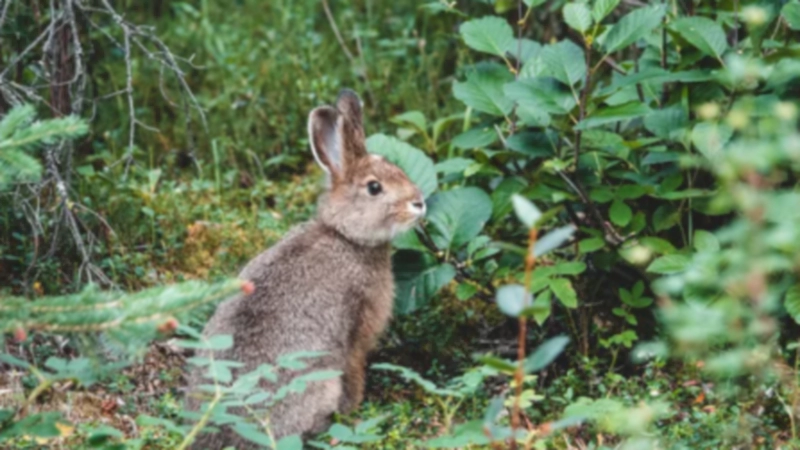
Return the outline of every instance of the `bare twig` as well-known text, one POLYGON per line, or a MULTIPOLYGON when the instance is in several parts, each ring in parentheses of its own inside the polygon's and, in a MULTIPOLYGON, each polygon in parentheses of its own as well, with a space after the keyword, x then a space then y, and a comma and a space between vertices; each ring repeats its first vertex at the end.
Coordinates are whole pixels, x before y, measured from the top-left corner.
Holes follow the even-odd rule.
POLYGON ((346 44, 339 30, 334 17, 331 11, 327 0, 322 0, 323 9, 336 38, 345 54, 350 61, 353 62, 356 60, 353 54, 349 49, 346 44))
POLYGON ((5 22, 7 15, 8 10, 12 4, 13 0, 5 0, 2 4, 2 10, 0 13, 0 30, 1 30, 5 22))

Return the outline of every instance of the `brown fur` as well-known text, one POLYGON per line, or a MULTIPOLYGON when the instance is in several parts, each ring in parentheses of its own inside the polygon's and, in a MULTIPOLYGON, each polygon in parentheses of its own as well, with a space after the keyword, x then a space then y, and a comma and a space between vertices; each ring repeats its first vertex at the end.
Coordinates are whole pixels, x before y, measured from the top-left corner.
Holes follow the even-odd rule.
MULTIPOLYGON (((233 334, 234 345, 231 349, 215 353, 214 358, 238 361, 245 365, 238 373, 252 371, 261 364, 274 362, 278 356, 299 351, 326 351, 327 356, 310 360, 310 370, 339 370, 343 372, 341 379, 309 383, 304 394, 292 394, 273 408, 270 415, 271 430, 276 438, 294 434, 308 435, 327 430, 332 412, 349 412, 359 406, 364 394, 366 357, 390 319, 394 294, 394 287, 390 261, 390 239, 410 227, 425 213, 421 194, 400 169, 381 158, 366 153, 359 100, 353 92, 343 91, 335 107, 318 107, 309 115, 309 132, 315 157, 329 175, 330 187, 319 201, 317 218, 295 228, 280 242, 251 261, 241 272, 240 277, 252 281, 256 289, 251 296, 240 295, 221 304, 205 328, 204 335, 233 334), (384 189, 379 195, 370 195, 366 187, 370 181, 378 181, 384 189)), ((233 445, 240 449, 256 447, 230 430, 224 429, 217 433, 202 433, 192 448, 217 449, 233 445)), ((190 391, 207 382, 198 369, 190 376, 190 391)), ((198 411, 201 402, 190 395, 188 407, 198 411)), ((298 374, 280 373, 280 384, 298 374)))

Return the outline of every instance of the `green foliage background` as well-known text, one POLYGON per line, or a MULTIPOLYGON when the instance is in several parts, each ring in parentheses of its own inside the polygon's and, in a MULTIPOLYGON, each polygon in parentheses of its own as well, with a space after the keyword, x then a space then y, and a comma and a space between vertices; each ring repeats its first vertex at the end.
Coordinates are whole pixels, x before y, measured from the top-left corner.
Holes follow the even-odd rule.
MULTIPOLYGON (((425 193, 429 212, 422 226, 397 239, 393 258, 397 283, 396 317, 370 372, 369 400, 354 418, 341 418, 318 448, 487 448, 516 440, 524 448, 787 448, 798 446, 800 274, 800 140, 797 97, 800 86, 800 2, 794 1, 526 1, 420 2, 200 0, 191 2, 129 2, 115 6, 129 24, 147 24, 178 59, 182 80, 147 56, 161 47, 124 47, 125 30, 111 14, 78 13, 91 83, 88 136, 75 116, 46 123, 60 139, 40 137, 41 153, 16 143, 43 131, 32 107, 13 109, 7 95, 0 102, 0 186, 0 260, 5 309, 0 308, 2 331, 42 330, 7 351, 3 363, 31 372, 28 401, 65 379, 85 390, 97 383, 77 376, 108 336, 86 342, 72 335, 66 350, 54 351, 42 343, 69 324, 101 325, 116 318, 96 311, 124 290, 153 289, 118 300, 132 324, 146 324, 150 333, 177 314, 182 334, 193 338, 212 309, 206 299, 239 286, 222 280, 298 222, 311 216, 321 180, 307 149, 305 116, 312 107, 331 101, 341 87, 352 87, 364 97, 369 149, 400 165, 425 193), (36 184, 49 155, 62 138, 70 138, 67 201, 36 184), (110 295, 85 287, 93 272, 85 270, 87 257, 106 278, 110 295), (93 315, 48 315, 46 308, 61 305, 94 309, 93 315), (87 239, 71 239, 61 224, 71 216, 87 239), (163 286, 187 280, 221 281, 218 285, 182 284, 174 292, 163 286), (72 215, 50 213, 65 202, 72 215), (536 348, 516 359, 519 344, 536 348)), ((181 446, 191 440, 193 427, 179 427, 174 388, 146 412, 137 411, 141 430, 124 438, 88 419, 65 439, 75 445, 181 446)), ((46 79, 35 53, 21 53, 50 20, 47 8, 10 1, 9 19, 0 28, 0 65, 14 68, 0 83, 36 86, 46 79)), ((62 434, 44 404, 39 414, 14 418, 14 410, 3 409, 1 434, 23 447, 27 434, 49 439, 62 434)), ((247 389, 224 391, 233 362, 209 366, 219 401, 246 401, 247 389)), ((294 449, 295 441, 276 443, 249 422, 241 431, 263 445, 294 449)), ((49 119, 47 84, 26 99, 49 119)), ((98 383, 113 390, 113 374, 103 373, 98 383)), ((119 354, 137 355, 136 349, 114 347, 119 354)))

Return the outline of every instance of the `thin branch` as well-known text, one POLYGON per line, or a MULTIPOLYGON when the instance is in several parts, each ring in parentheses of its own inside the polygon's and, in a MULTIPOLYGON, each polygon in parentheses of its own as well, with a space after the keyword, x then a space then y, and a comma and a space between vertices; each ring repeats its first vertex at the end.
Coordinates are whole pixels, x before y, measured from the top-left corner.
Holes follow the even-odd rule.
POLYGON ((335 36, 345 54, 350 61, 352 62, 356 61, 354 56, 347 46, 339 30, 334 17, 331 11, 327 0, 322 0, 322 3, 325 14, 335 36))
POLYGON ((7 1, 3 2, 2 12, 0 12, 0 30, 2 30, 2 28, 5 22, 7 15, 8 10, 13 0, 5 0, 7 1))

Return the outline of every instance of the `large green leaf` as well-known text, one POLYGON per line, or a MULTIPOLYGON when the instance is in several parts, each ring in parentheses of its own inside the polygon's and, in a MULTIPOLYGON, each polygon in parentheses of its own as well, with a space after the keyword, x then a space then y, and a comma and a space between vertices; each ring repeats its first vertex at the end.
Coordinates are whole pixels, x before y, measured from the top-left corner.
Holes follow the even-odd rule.
POLYGON ((496 16, 488 16, 478 19, 471 20, 461 25, 460 32, 466 44, 473 49, 483 52, 499 56, 504 56, 507 49, 513 44, 515 40, 512 29, 506 20, 496 16))
POLYGON ((494 64, 483 64, 467 74, 466 81, 455 83, 453 87, 454 96, 469 106, 479 111, 498 116, 504 116, 509 114, 513 107, 513 101, 504 96, 503 85, 514 78, 505 67, 494 64))
POLYGON ((396 283, 395 304, 395 311, 400 314, 408 314, 426 305, 435 294, 455 277, 456 273, 455 268, 448 263, 439 264, 432 255, 408 250, 401 250, 394 253, 392 258, 394 274, 396 283))
POLYGON ((630 207, 623 201, 618 199, 613 202, 610 208, 609 213, 609 217, 613 223, 619 226, 627 226, 630 222, 632 218, 632 211, 630 207))
POLYGON ((625 16, 611 28, 605 36, 601 44, 606 54, 612 53, 625 47, 644 37, 658 28, 666 12, 666 6, 661 4, 644 7, 635 10, 625 16))
POLYGON ((601 109, 593 113, 587 118, 578 123, 574 129, 583 130, 623 120, 629 120, 650 114, 651 110, 648 106, 637 101, 620 105, 601 109))
POLYGON ((794 0, 785 4, 781 10, 781 14, 790 28, 794 30, 800 30, 800 1, 794 0))
POLYGON ((567 40, 563 40, 555 44, 549 45, 541 52, 541 58, 544 65, 544 69, 545 73, 568 85, 573 85, 582 80, 586 73, 587 69, 585 62, 583 49, 571 41, 567 40))
POLYGON ((592 27, 592 13, 585 3, 567 3, 563 9, 564 21, 573 29, 583 34, 592 27))
POLYGON ((489 196, 481 189, 474 187, 462 187, 451 190, 437 192, 428 201, 429 211, 426 218, 433 227, 431 238, 438 249, 455 249, 465 244, 477 236, 491 216, 492 210, 492 202, 489 196))
POLYGON ((366 142, 367 148, 369 152, 383 156, 388 160, 401 168, 423 193, 426 198, 437 189, 437 179, 433 161, 422 151, 399 139, 381 134, 376 134, 369 137, 366 142))
POLYGON ((554 79, 547 77, 537 77, 533 78, 522 79, 505 85, 504 90, 507 97, 515 100, 518 104, 520 108, 528 108, 552 114, 568 114, 576 105, 575 97, 572 92, 554 79))
POLYGON ((592 12, 592 16, 595 22, 600 22, 614 10, 619 4, 620 0, 596 0, 593 5, 592 12))
POLYGON ((692 45, 696 47, 704 53, 719 60, 728 46, 725 33, 720 24, 708 18, 704 17, 695 16, 693 17, 683 17, 673 22, 671 27, 692 45))

